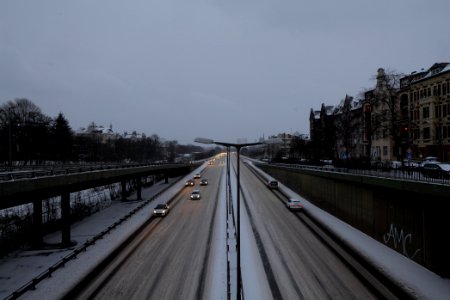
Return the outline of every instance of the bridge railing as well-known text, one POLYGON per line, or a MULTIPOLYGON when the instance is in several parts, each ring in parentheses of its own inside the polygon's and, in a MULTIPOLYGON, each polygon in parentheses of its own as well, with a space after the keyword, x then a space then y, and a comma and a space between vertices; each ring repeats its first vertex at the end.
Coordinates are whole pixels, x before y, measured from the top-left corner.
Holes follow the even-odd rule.
POLYGON ((28 168, 24 168, 19 170, 7 171, 0 172, 0 181, 10 181, 14 180, 35 178, 40 177, 70 174, 82 173, 95 171, 108 170, 119 169, 134 168, 151 166, 166 165, 183 165, 183 163, 153 163, 131 164, 105 164, 83 165, 73 165, 51 166, 40 166, 40 169, 36 166, 28 168))

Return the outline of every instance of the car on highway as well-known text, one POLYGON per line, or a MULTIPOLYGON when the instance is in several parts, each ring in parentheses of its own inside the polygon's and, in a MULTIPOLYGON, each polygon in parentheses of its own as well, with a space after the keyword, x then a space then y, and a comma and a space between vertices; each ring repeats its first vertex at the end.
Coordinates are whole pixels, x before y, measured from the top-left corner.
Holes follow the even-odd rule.
POLYGON ((153 212, 153 215, 156 216, 166 216, 169 212, 170 208, 168 204, 159 204, 154 208, 153 212))
POLYGON ((421 170, 423 175, 431 178, 435 178, 450 179, 450 164, 444 163, 432 162, 428 162, 423 165, 422 170, 421 170))
POLYGON ((195 181, 191 179, 190 179, 185 182, 185 186, 194 186, 195 185, 195 181))
POLYGON ((194 176, 194 179, 198 179, 201 178, 201 174, 200 173, 196 173, 194 176))
POLYGON ((191 193, 190 198, 192 200, 197 200, 201 199, 201 195, 200 190, 196 189, 197 190, 193 190, 191 193))
POLYGON ((286 207, 291 210, 302 210, 303 208, 303 206, 300 200, 296 198, 289 198, 286 203, 286 207))
POLYGON ((208 180, 206 179, 201 179, 200 184, 202 186, 204 186, 208 185, 208 180))
POLYGON ((269 178, 266 182, 267 187, 270 189, 278 189, 278 182, 275 180, 271 178, 269 178))

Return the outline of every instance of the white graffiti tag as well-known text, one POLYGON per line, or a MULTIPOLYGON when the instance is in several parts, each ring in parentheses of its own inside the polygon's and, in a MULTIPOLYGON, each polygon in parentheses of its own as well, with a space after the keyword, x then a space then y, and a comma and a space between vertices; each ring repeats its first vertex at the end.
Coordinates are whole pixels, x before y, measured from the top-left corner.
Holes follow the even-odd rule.
POLYGON ((412 256, 409 255, 406 248, 408 242, 410 245, 412 242, 412 234, 409 234, 405 235, 402 228, 399 233, 399 231, 398 231, 394 224, 391 224, 389 230, 383 237, 384 242, 387 244, 392 240, 393 246, 394 244, 394 249, 397 249, 397 246, 400 245, 402 246, 402 254, 411 259, 415 259, 414 258, 420 251, 420 249, 417 249, 412 256))

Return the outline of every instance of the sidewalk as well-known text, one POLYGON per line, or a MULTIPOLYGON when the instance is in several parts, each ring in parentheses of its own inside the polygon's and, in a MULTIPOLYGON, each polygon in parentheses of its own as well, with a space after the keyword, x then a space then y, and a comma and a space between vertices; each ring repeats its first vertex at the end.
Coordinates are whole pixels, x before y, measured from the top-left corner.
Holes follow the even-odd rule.
MULTIPOLYGON (((131 194, 127 201, 113 200, 111 206, 71 225, 71 240, 77 244, 69 248, 52 248, 36 250, 19 250, 0 259, 0 299, 8 298, 14 292, 59 262, 87 242, 119 221, 146 201, 164 189, 169 188, 162 195, 149 203, 124 222, 110 230, 104 237, 98 240, 77 258, 68 261, 65 266, 55 271, 55 274, 73 262, 82 266, 81 274, 85 273, 87 268, 91 268, 105 253, 114 249, 117 244, 151 216, 151 211, 157 203, 167 201, 180 190, 180 186, 184 184, 183 178, 170 178, 168 184, 159 181, 151 187, 142 189, 142 200, 138 201, 136 193, 131 194), (86 254, 94 250, 90 248, 96 248, 97 256, 96 261, 86 260, 86 254), (99 248, 100 243, 108 249, 99 248)), ((44 243, 49 244, 57 244, 61 242, 61 231, 44 236, 44 243)), ((35 292, 42 293, 43 287, 49 279, 45 279, 38 284, 36 290, 25 293, 22 297, 32 296, 35 292)), ((52 289, 54 293, 60 293, 65 290, 58 282, 52 289)), ((68 281, 74 282, 77 277, 73 272, 68 272, 68 281)), ((51 294, 46 287, 43 295, 48 299, 52 299, 51 294)))

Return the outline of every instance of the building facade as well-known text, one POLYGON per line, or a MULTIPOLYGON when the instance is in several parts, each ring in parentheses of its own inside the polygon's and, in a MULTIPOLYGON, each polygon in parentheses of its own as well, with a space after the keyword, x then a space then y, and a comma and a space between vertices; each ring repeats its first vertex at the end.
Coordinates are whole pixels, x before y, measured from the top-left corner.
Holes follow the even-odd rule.
POLYGON ((404 113, 403 124, 403 136, 402 145, 410 157, 420 159, 429 156, 435 156, 442 161, 450 161, 450 63, 436 63, 427 70, 423 70, 419 72, 414 72, 407 76, 401 78, 400 84, 399 97, 402 109, 404 113))
POLYGON ((374 89, 365 92, 364 106, 363 110, 364 123, 364 134, 365 156, 375 161, 389 161, 397 159, 401 155, 399 149, 399 138, 398 136, 399 120, 398 114, 400 110, 397 98, 397 93, 399 82, 399 76, 391 73, 387 75, 383 68, 379 68, 377 72, 377 82, 374 89))
POLYGON ((310 132, 311 142, 319 159, 337 158, 341 159, 356 158, 368 158, 373 161, 414 160, 420 160, 428 156, 434 156, 443 161, 450 161, 450 63, 436 63, 428 69, 414 72, 406 76, 386 71, 380 67, 377 72, 377 82, 374 88, 365 92, 363 100, 353 101, 352 97, 346 96, 337 107, 322 105, 321 110, 310 110, 310 132))

